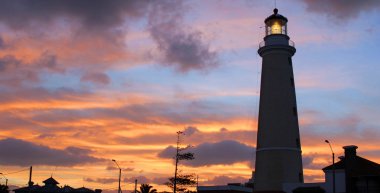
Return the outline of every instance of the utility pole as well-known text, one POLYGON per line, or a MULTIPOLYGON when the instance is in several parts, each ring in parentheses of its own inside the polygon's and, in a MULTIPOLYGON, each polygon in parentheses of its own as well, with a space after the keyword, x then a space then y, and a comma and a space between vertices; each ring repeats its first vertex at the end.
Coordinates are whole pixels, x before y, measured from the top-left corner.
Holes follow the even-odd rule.
POLYGON ((29 193, 31 193, 33 184, 32 179, 32 166, 30 166, 29 175, 29 182, 28 183, 29 193))
POLYGON ((137 193, 137 179, 135 179, 135 188, 134 193, 137 193))
POLYGON ((198 174, 196 177, 196 192, 198 192, 199 183, 198 179, 199 181, 198 174))
POLYGON ((118 193, 121 193, 121 168, 119 168, 119 180, 118 185, 119 183, 118 187, 119 185, 118 189, 118 193))
POLYGON ((29 177, 29 181, 28 184, 30 188, 33 184, 32 179, 32 166, 30 166, 29 177))
POLYGON ((177 143, 176 150, 175 165, 174 183, 173 184, 173 193, 176 193, 177 177, 178 166, 179 156, 179 151, 180 135, 184 133, 182 131, 178 131, 177 134, 177 143))

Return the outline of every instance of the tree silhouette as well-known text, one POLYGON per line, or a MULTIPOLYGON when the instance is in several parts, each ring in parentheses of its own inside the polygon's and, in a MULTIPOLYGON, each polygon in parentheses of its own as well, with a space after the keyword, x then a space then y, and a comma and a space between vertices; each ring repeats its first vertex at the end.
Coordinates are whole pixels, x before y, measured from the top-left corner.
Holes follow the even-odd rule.
POLYGON ((154 187, 148 184, 141 184, 140 186, 140 190, 137 190, 138 193, 157 193, 157 190, 155 189, 151 189, 154 187))
POLYGON ((174 177, 169 178, 169 182, 163 183, 172 189, 174 193, 179 192, 184 192, 186 191, 188 186, 193 186, 196 184, 195 175, 193 174, 189 174, 185 175, 181 174, 178 174, 178 167, 179 161, 184 160, 191 160, 195 159, 194 157, 194 153, 190 152, 183 152, 192 146, 188 145, 187 147, 181 148, 180 145, 180 135, 185 133, 181 132, 183 131, 178 131, 177 134, 177 139, 176 154, 174 158, 175 160, 175 172, 174 177))
MULTIPOLYGON (((193 174, 187 174, 185 175, 179 174, 176 179, 176 192, 186 192, 189 190, 187 189, 190 185, 190 187, 196 185, 195 175, 193 174)), ((166 182, 165 185, 166 185, 172 189, 173 189, 174 192, 174 185, 175 179, 176 178, 173 177, 169 178, 169 182, 166 182)))
POLYGON ((4 185, 0 185, 0 193, 9 193, 9 191, 8 186, 4 185))

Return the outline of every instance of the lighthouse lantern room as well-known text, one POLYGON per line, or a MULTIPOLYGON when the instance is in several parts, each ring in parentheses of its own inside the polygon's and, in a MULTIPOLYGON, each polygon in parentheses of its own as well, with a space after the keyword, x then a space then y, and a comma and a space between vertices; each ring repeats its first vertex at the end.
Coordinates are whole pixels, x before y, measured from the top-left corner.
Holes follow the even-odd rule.
POLYGON ((278 9, 274 9, 274 14, 273 14, 267 18, 266 18, 265 22, 266 32, 266 36, 274 34, 282 34, 287 35, 287 22, 288 22, 287 18, 279 14, 278 13, 278 9))

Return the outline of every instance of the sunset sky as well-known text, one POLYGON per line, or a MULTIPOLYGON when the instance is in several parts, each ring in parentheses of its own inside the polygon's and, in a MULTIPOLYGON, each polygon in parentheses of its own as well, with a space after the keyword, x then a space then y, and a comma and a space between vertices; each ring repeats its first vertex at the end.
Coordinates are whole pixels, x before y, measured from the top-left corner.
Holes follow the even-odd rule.
MULTIPOLYGON (((28 167, 33 164, 33 181, 40 184, 52 175, 58 182, 75 187, 99 188, 109 192, 117 192, 118 171, 111 159, 116 159, 122 169, 122 190, 132 190, 134 179, 141 183, 149 183, 160 191, 169 190, 162 184, 174 174, 173 156, 177 130, 185 131, 181 141, 184 147, 189 144, 193 146, 190 150, 195 153, 195 160, 181 163, 180 170, 184 173, 196 173, 199 177, 199 185, 221 185, 230 182, 245 182, 250 178, 254 166, 260 82, 261 58, 257 53, 258 46, 264 35, 264 19, 273 13, 274 1, 220 0, 164 1, 126 0, 0 0, 0 172, 6 174, 11 186, 26 186, 28 179, 28 167)), ((305 179, 306 183, 324 181, 322 168, 332 163, 330 149, 324 140, 329 139, 338 157, 342 154, 342 145, 359 145, 358 155, 380 163, 380 1, 374 0, 286 0, 277 0, 277 7, 280 13, 288 18, 288 33, 297 50, 293 59, 305 179)), ((2 176, 0 183, 5 183, 2 176)))

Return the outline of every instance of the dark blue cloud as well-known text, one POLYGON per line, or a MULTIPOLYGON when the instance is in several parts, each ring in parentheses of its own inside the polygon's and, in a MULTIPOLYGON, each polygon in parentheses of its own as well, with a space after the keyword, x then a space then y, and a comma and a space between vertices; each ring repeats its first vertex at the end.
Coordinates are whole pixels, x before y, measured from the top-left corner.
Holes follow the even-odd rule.
MULTIPOLYGON (((190 161, 183 161, 182 163, 186 165, 195 167, 215 165, 228 165, 240 162, 246 162, 251 163, 254 158, 255 148, 245 144, 236 141, 231 140, 227 140, 214 143, 203 143, 195 147, 187 150, 194 153, 195 159, 190 161)), ((175 155, 175 147, 169 146, 158 154, 159 157, 164 158, 173 158, 175 155)))
POLYGON ((380 8, 380 1, 376 0, 365 0, 361 1, 353 0, 317 0, 319 1, 311 0, 301 0, 306 3, 307 7, 307 10, 310 11, 318 13, 325 14, 335 19, 344 20, 346 20, 358 17, 359 13, 366 12, 374 10, 379 10, 380 8))
POLYGON ((127 19, 135 18, 144 15, 148 1, 144 0, 135 1, 133 0, 115 0, 111 1, 95 0, 65 0, 67 1, 55 0, 44 1, 36 0, 2 0, 0 6, 0 21, 1 21, 14 29, 20 29, 31 26, 36 22, 40 24, 54 22, 58 18, 64 18, 73 19, 80 22, 84 28, 89 29, 88 31, 95 30, 105 30, 120 24, 127 19))
MULTIPOLYGON (((78 34, 92 35, 96 34, 116 44, 123 44, 118 37, 124 33, 126 24, 143 19, 148 20, 147 29, 156 43, 161 55, 159 56, 163 63, 170 66, 181 72, 186 72, 192 70, 207 70, 218 65, 217 53, 210 50, 207 42, 205 42, 200 31, 194 30, 189 30, 184 26, 182 21, 183 15, 188 8, 179 1, 173 1, 123 0, 114 0, 110 1, 98 0, 65 0, 67 1, 55 0, 44 1, 36 0, 5 0, 0 2, 0 22, 14 30, 33 29, 30 31, 42 29, 46 31, 46 27, 35 27, 38 26, 53 26, 62 20, 66 21, 67 29, 80 29, 76 32, 84 32, 82 33, 75 33, 78 38, 78 34)), ((108 82, 103 75, 101 83, 108 82)))
POLYGON ((160 1, 160 3, 155 4, 153 11, 149 14, 149 31, 152 37, 156 42, 158 46, 158 49, 162 55, 162 62, 167 65, 173 67, 180 72, 187 72, 193 70, 201 70, 206 71, 218 66, 219 64, 216 52, 210 49, 208 44, 204 40, 201 32, 194 30, 184 28, 182 21, 183 19, 183 14, 186 10, 185 6, 177 2, 175 9, 173 9, 172 1, 160 1))
POLYGON ((71 166, 81 164, 93 163, 103 161, 103 159, 97 158, 90 155, 89 156, 90 150, 74 147, 68 147, 64 150, 54 149, 42 145, 38 145, 33 143, 17 139, 11 138, 0 140, 0 164, 5 165, 25 166, 36 165, 68 166, 71 166))

